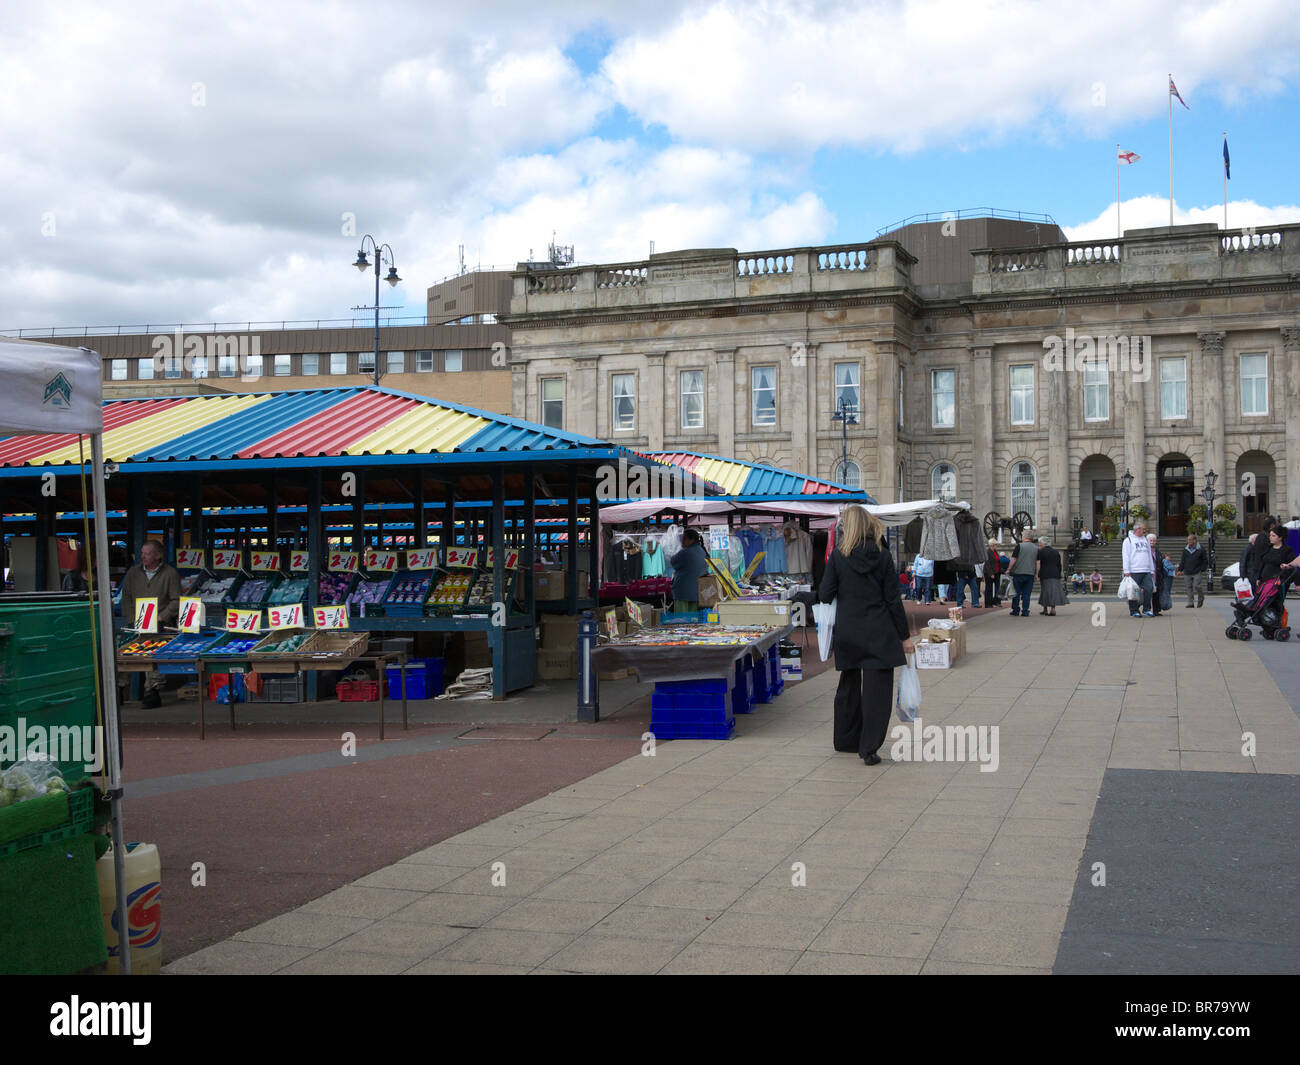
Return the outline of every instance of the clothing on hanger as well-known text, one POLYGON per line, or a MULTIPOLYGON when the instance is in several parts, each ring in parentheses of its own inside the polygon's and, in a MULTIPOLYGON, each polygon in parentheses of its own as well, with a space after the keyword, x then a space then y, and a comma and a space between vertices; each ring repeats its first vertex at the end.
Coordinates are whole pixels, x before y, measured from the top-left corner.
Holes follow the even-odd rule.
POLYGON ((938 562, 956 558, 961 554, 952 512, 942 505, 936 505, 922 515, 923 523, 923 530, 920 553, 938 562))
POLYGON ((664 550, 658 541, 658 537, 652 534, 644 543, 642 553, 642 578, 665 576, 666 572, 666 566, 664 558, 664 550))
POLYGON ((765 554, 764 566, 766 573, 775 574, 787 572, 786 543, 782 529, 776 526, 770 526, 763 532, 763 541, 765 554))

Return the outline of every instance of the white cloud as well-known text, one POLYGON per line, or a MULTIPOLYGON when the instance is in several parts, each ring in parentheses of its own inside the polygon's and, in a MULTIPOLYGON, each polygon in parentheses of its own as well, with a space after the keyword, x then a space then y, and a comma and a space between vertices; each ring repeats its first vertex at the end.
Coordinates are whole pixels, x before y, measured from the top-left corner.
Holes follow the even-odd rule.
MULTIPOLYGON (((1227 217, 1229 225, 1234 232, 1247 227, 1262 227, 1300 223, 1300 205, 1263 206, 1250 200, 1236 201, 1229 200, 1227 217)), ((1144 228, 1165 227, 1169 225, 1169 204, 1168 199, 1154 196, 1141 196, 1123 201, 1120 218, 1125 231, 1144 228)), ((1062 229, 1069 241, 1114 240, 1117 232, 1116 206, 1112 204, 1093 219, 1074 225, 1063 225, 1062 229)), ((1174 225, 1213 224, 1223 228, 1224 208, 1222 203, 1201 207, 1184 208, 1174 201, 1174 225)))

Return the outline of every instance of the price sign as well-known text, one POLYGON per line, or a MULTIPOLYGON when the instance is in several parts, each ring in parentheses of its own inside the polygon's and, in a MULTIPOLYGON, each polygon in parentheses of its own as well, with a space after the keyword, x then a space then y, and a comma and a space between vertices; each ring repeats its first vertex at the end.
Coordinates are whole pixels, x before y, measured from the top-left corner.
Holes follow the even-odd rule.
POLYGON ((242 551, 228 550, 223 549, 214 552, 213 567, 220 570, 237 570, 242 568, 243 556, 242 551))
POLYGON ((261 610, 246 610, 229 608, 226 613, 226 630, 251 633, 260 631, 261 626, 261 610))
POLYGON ((178 569, 206 569, 206 553, 203 549, 189 548, 178 548, 176 565, 178 569))
POLYGON ((204 619, 204 612, 202 600, 196 597, 181 597, 179 611, 179 627, 181 632, 190 633, 196 633, 201 630, 204 619))
MULTIPOLYGON (((520 554, 518 550, 511 549, 506 551, 505 556, 505 568, 510 569, 517 568, 520 554)), ((494 566, 494 548, 490 547, 486 549, 486 560, 485 565, 490 568, 494 566)))
POLYGON ((648 620, 646 609, 640 604, 633 601, 630 598, 625 600, 626 609, 628 614, 629 620, 639 627, 645 627, 648 620))
POLYGON ((367 551, 365 558, 365 567, 368 571, 390 573, 397 571, 398 556, 396 552, 379 551, 372 549, 367 551))
POLYGON ((331 571, 353 573, 358 570, 359 557, 358 553, 354 552, 331 551, 329 555, 329 564, 327 568, 331 571))
POLYGON ((711 525, 708 530, 710 552, 726 552, 729 548, 729 528, 725 525, 711 525))
POLYGON ((158 610, 158 597, 138 598, 135 602, 135 631, 145 633, 158 633, 158 610))
POLYGON ((314 608, 314 621, 316 629, 345 629, 349 628, 348 619, 348 613, 346 605, 339 605, 335 606, 319 606, 314 608))
POLYGON ((475 568, 479 556, 477 549, 457 548, 453 547, 447 549, 447 567, 475 568))
POLYGON ((618 638, 619 632, 617 614, 616 610, 610 609, 603 614, 603 619, 605 626, 607 635, 611 638, 618 638))
POLYGON ((250 569, 254 571, 273 571, 279 569, 281 560, 279 551, 255 551, 250 554, 250 569))
POLYGON ((410 550, 406 551, 406 564, 408 569, 415 570, 426 570, 435 568, 437 564, 437 548, 427 548, 426 549, 410 550))
POLYGON ((274 606, 267 608, 267 616, 268 628, 274 630, 286 628, 299 628, 304 627, 304 611, 302 603, 274 606))
POLYGON ((297 550, 290 551, 289 562, 289 567, 292 572, 308 572, 310 569, 310 556, 308 552, 297 550))

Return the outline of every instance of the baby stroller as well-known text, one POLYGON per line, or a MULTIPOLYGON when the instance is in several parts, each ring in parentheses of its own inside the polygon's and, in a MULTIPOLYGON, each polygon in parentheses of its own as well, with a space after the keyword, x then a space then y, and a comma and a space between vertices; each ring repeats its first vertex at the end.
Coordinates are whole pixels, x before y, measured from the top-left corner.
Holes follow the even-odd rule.
POLYGON ((1249 625, 1259 625, 1264 638, 1280 641, 1289 640, 1291 633, 1284 603, 1286 592, 1294 579, 1289 574, 1286 579, 1271 578, 1263 582, 1253 596, 1248 599, 1236 601, 1233 605, 1235 620, 1225 631, 1229 639, 1249 640, 1253 635, 1249 625))

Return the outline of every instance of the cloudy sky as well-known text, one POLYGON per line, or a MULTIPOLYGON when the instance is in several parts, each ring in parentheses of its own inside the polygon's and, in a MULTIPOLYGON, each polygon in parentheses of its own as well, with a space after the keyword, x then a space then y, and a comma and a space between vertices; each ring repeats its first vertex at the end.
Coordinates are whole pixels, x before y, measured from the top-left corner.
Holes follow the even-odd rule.
POLYGON ((1167 75, 1171 72, 1190 110, 1174 105, 1175 220, 1222 222, 1222 131, 1232 147, 1231 226, 1300 220, 1296 116, 1300 108, 1300 23, 1291 0, 1179 3, 1103 0, 1088 5, 1021 0, 894 3, 760 2, 613 4, 591 0, 458 4, 379 2, 90 3, 19 0, 0 19, 0 233, 0 328, 338 318, 374 295, 351 265, 362 232, 392 244, 404 283, 383 300, 422 316, 425 286, 456 271, 459 244, 469 265, 509 264, 544 251, 553 234, 584 262, 628 261, 677 247, 722 246, 748 250, 865 240, 907 215, 982 207, 1049 213, 1075 239, 1115 233, 1115 144, 1143 156, 1123 172, 1124 226, 1165 225, 1168 215, 1167 75))

